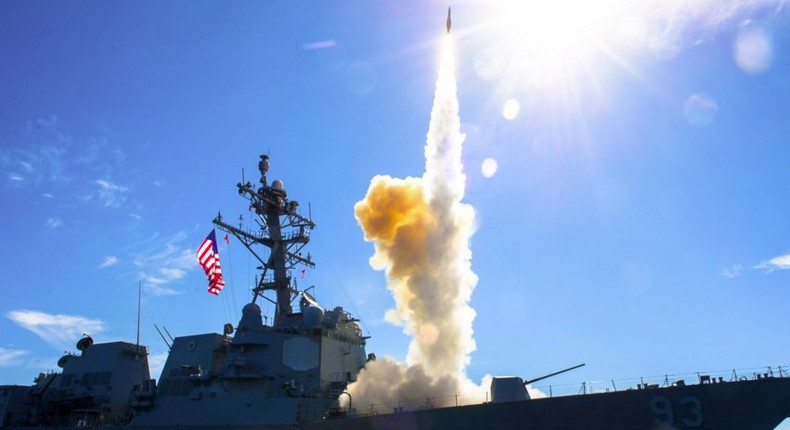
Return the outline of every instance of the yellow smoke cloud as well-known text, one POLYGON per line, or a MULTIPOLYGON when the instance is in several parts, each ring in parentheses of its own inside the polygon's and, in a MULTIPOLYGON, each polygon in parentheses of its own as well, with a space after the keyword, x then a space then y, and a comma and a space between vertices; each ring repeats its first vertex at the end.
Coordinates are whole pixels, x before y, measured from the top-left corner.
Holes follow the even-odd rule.
POLYGON ((422 267, 426 257, 426 241, 428 232, 433 229, 436 223, 425 200, 421 180, 416 178, 397 179, 386 176, 377 176, 372 179, 367 195, 364 200, 356 204, 354 210, 355 216, 363 230, 365 240, 374 242, 376 253, 371 259, 371 265, 378 270, 386 269, 389 278, 407 278, 422 267))

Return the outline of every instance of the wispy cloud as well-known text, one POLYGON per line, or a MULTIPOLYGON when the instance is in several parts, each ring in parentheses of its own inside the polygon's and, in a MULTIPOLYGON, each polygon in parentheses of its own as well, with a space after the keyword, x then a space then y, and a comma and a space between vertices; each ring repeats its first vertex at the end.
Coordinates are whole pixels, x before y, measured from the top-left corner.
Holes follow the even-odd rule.
POLYGON ((103 268, 110 267, 118 263, 119 259, 115 256, 106 256, 103 261, 99 266, 99 268, 103 268))
POLYGON ((56 217, 52 218, 48 218, 46 222, 47 227, 51 229, 55 229, 60 227, 63 225, 63 221, 59 218, 56 217))
POLYGON ((123 205, 131 194, 131 188, 110 180, 118 167, 122 166, 126 157, 120 146, 116 145, 108 136, 112 137, 107 127, 96 128, 91 136, 70 136, 69 125, 59 119, 57 115, 50 116, 29 121, 26 126, 27 132, 17 136, 16 140, 8 142, 0 149, 0 166, 6 173, 6 182, 16 188, 38 190, 42 192, 55 193, 69 198, 84 196, 83 201, 96 203, 110 207, 117 207, 123 205))
POLYGON ((180 232, 168 237, 156 240, 145 249, 134 257, 133 263, 141 269, 140 275, 145 289, 148 294, 157 296, 179 294, 180 291, 166 286, 184 278, 189 271, 197 268, 193 246, 187 246, 182 243, 187 237, 186 232, 180 232))
POLYGON ((0 367, 7 366, 16 366, 21 364, 25 361, 24 358, 29 355, 28 351, 16 349, 9 349, 0 347, 0 367))
POLYGON ((148 359, 150 375, 153 378, 160 379, 161 373, 169 354, 166 352, 155 354, 149 354, 148 359))
POLYGON ((35 128, 41 129, 42 128, 49 128, 53 127, 57 124, 59 119, 57 115, 52 114, 45 118, 39 118, 29 123, 28 127, 31 132, 35 128))
POLYGON ((171 296, 181 294, 184 292, 182 291, 171 288, 164 287, 154 283, 156 280, 141 273, 144 280, 144 289, 147 294, 158 297, 165 296, 171 296))
POLYGON ((754 266, 755 269, 763 270, 770 273, 776 270, 783 270, 790 269, 790 254, 786 254, 784 255, 778 256, 762 262, 754 266))
POLYGON ((740 264, 736 264, 727 268, 723 269, 719 276, 721 276, 728 279, 732 279, 740 275, 744 267, 740 264))
POLYGON ((101 179, 93 182, 98 186, 98 191, 97 195, 98 199, 104 206, 111 207, 119 207, 126 199, 126 193, 130 190, 126 187, 123 187, 105 179, 101 179))
POLYGON ((323 40, 319 41, 308 43, 303 44, 302 48, 305 50, 311 50, 331 48, 336 46, 336 40, 323 40))
POLYGON ((91 319, 80 316, 57 314, 49 314, 44 312, 28 310, 9 311, 7 317, 22 327, 31 331, 37 335, 46 342, 54 347, 62 349, 66 348, 85 333, 97 334, 103 331, 104 327, 104 323, 100 320, 91 319))

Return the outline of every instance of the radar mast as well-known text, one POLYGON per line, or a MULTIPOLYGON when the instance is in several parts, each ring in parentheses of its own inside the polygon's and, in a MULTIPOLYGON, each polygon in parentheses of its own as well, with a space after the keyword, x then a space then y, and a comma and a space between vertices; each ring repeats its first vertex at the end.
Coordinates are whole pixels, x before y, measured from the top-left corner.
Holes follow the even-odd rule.
POLYGON ((246 230, 226 224, 219 213, 213 221, 219 228, 233 235, 258 259, 262 266, 256 267, 263 272, 253 290, 252 304, 267 290, 274 290, 276 295, 276 306, 274 327, 286 325, 289 315, 293 313, 292 296, 300 292, 291 286, 291 270, 302 264, 311 268, 316 267, 309 254, 302 256, 301 251, 310 240, 309 232, 316 227, 312 220, 297 213, 298 201, 287 199, 287 193, 281 180, 274 180, 270 186, 266 176, 269 166, 269 155, 261 155, 259 165, 261 187, 256 188, 251 182, 237 184, 239 195, 249 201, 249 208, 257 217, 255 221, 259 227, 258 231, 246 230), (258 244, 268 248, 268 259, 264 257, 255 250, 258 244))

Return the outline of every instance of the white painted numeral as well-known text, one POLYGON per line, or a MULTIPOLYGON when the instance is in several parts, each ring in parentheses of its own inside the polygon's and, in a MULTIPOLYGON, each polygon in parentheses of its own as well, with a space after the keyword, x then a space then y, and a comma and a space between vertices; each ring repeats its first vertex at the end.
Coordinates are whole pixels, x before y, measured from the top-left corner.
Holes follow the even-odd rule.
MULTIPOLYGON (((694 396, 683 396, 678 402, 680 407, 678 411, 680 422, 687 428, 700 428, 704 422, 701 402, 699 398, 694 396)), ((658 424, 662 424, 673 425, 675 421, 675 410, 671 402, 668 398, 661 396, 655 396, 650 401, 650 407, 655 415, 654 422, 658 424)))
POLYGON ((680 399, 680 404, 688 407, 690 417, 682 419, 683 424, 691 428, 695 428, 700 427, 703 423, 703 419, 701 402, 698 397, 692 396, 685 396, 680 399))
POLYGON ((652 410, 656 415, 654 420, 658 423, 669 424, 669 425, 673 424, 674 420, 674 415, 671 403, 666 397, 657 396, 652 398, 650 402, 650 406, 652 410))

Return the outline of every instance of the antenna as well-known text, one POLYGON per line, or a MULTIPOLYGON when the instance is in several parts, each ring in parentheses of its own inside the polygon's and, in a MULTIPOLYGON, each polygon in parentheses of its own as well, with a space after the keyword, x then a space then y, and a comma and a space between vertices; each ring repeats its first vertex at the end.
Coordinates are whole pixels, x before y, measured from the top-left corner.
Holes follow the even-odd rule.
POLYGON ((174 338, 172 336, 166 328, 166 327, 163 326, 163 329, 170 339, 172 343, 173 341, 174 343, 174 338))
POLYGON ((137 319, 137 329, 136 346, 138 351, 139 351, 140 341, 140 333, 141 311, 141 279, 138 283, 138 296, 137 319))
POLYGON ((261 272, 253 291, 252 304, 268 290, 273 290, 276 295, 275 320, 274 326, 278 327, 288 323, 289 316, 292 312, 292 285, 291 271, 300 263, 312 268, 316 265, 308 256, 303 258, 301 250, 310 240, 308 230, 315 229, 315 223, 295 211, 298 202, 288 200, 286 191, 279 180, 274 181, 271 186, 267 185, 267 173, 270 167, 270 155, 262 154, 258 163, 258 169, 261 175, 261 187, 256 189, 250 184, 237 184, 239 194, 249 202, 249 210, 255 213, 254 221, 260 231, 246 231, 228 224, 218 217, 213 220, 214 224, 222 230, 233 234, 261 264, 258 268, 261 272), (267 250, 269 255, 260 255, 254 247, 259 245, 267 250), (271 277, 266 276, 273 272, 271 277))
POLYGON ((168 351, 169 350, 171 349, 171 345, 164 336, 160 330, 159 327, 154 324, 154 326, 157 331, 162 339, 168 347, 168 351))

